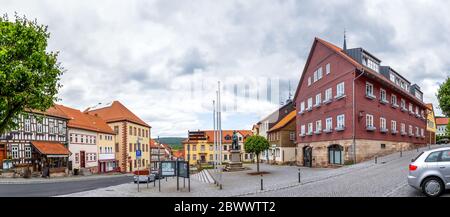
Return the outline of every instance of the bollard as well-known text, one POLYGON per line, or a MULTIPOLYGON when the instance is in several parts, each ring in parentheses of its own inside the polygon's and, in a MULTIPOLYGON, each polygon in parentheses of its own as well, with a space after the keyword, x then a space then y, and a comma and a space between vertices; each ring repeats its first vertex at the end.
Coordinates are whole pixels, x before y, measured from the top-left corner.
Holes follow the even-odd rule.
POLYGON ((261 192, 263 189, 263 174, 261 174, 261 192))
POLYGON ((402 157, 402 149, 400 152, 400 157, 402 157))
POLYGON ((298 168, 298 183, 301 183, 301 177, 300 168, 298 168))
POLYGON ((375 156, 375 164, 377 164, 378 156, 375 156))
POLYGON ((222 184, 219 184, 219 190, 222 190, 222 184))

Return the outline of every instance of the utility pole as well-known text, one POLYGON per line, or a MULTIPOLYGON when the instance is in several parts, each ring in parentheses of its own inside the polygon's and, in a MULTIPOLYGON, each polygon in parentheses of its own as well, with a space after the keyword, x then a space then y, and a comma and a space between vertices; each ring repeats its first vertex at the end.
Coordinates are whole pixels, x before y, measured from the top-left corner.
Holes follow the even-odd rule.
POLYGON ((160 184, 161 176, 161 170, 160 166, 161 168, 160 153, 160 139, 158 135, 158 177, 159 193, 161 190, 161 182, 160 184))
POLYGON ((213 163, 214 171, 218 172, 217 171, 217 158, 216 153, 217 149, 216 138, 216 117, 215 100, 213 100, 213 126, 214 140, 213 145, 214 143, 213 158, 213 163))
POLYGON ((222 145, 222 136, 221 117, 221 109, 222 111, 221 104, 221 88, 220 81, 218 81, 218 118, 218 127, 219 131, 218 133, 218 137, 220 152, 220 180, 219 189, 222 189, 222 176, 223 171, 222 158, 223 158, 222 153, 223 148, 222 145))

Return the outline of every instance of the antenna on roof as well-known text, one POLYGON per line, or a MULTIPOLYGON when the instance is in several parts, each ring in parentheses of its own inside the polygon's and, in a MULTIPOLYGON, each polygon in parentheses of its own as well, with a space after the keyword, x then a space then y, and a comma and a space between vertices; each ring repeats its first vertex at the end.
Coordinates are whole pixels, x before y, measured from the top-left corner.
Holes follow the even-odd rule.
POLYGON ((344 39, 343 50, 347 50, 346 36, 346 30, 344 27, 344 39))

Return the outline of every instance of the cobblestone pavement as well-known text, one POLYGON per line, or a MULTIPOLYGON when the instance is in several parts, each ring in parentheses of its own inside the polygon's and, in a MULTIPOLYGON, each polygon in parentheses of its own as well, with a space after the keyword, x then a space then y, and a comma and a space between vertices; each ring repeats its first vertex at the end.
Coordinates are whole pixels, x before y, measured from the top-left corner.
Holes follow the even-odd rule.
MULTIPOLYGON (((257 196, 266 197, 279 196, 283 197, 288 196, 322 196, 326 197, 343 196, 383 197, 406 196, 423 196, 420 192, 408 186, 406 179, 410 160, 418 154, 416 150, 404 152, 402 157, 397 153, 379 158, 376 165, 373 160, 335 169, 325 168, 310 168, 291 166, 278 166, 263 164, 259 165, 261 170, 270 173, 263 176, 264 190, 260 191, 260 176, 252 176, 247 173, 255 171, 256 165, 245 165, 249 170, 237 172, 224 173, 220 174, 210 169, 210 174, 224 185, 221 191, 216 184, 209 184, 191 179, 191 192, 187 192, 187 179, 185 188, 177 191, 176 178, 161 179, 161 192, 159 192, 158 181, 154 184, 150 183, 148 189, 146 184, 142 184, 138 194, 136 184, 130 183, 85 192, 81 192, 64 196, 96 197, 101 196, 126 196, 135 197, 156 196, 179 197, 187 196, 194 197, 215 196, 219 197, 240 196, 257 196), (301 184, 298 183, 298 171, 299 167, 301 172, 301 184)), ((183 187, 183 179, 180 179, 180 186, 183 187)), ((444 196, 450 196, 447 192, 444 196)), ((436 148, 442 146, 432 146, 436 148)))

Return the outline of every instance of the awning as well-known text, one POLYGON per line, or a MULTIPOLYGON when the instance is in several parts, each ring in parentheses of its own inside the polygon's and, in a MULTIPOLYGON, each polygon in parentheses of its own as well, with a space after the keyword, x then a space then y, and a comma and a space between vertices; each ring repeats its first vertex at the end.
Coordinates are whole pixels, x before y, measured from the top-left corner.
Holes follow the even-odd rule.
POLYGON ((47 157, 67 157, 70 155, 70 151, 62 144, 57 142, 39 141, 34 141, 30 143, 36 148, 36 149, 39 153, 43 155, 47 155, 47 157))

